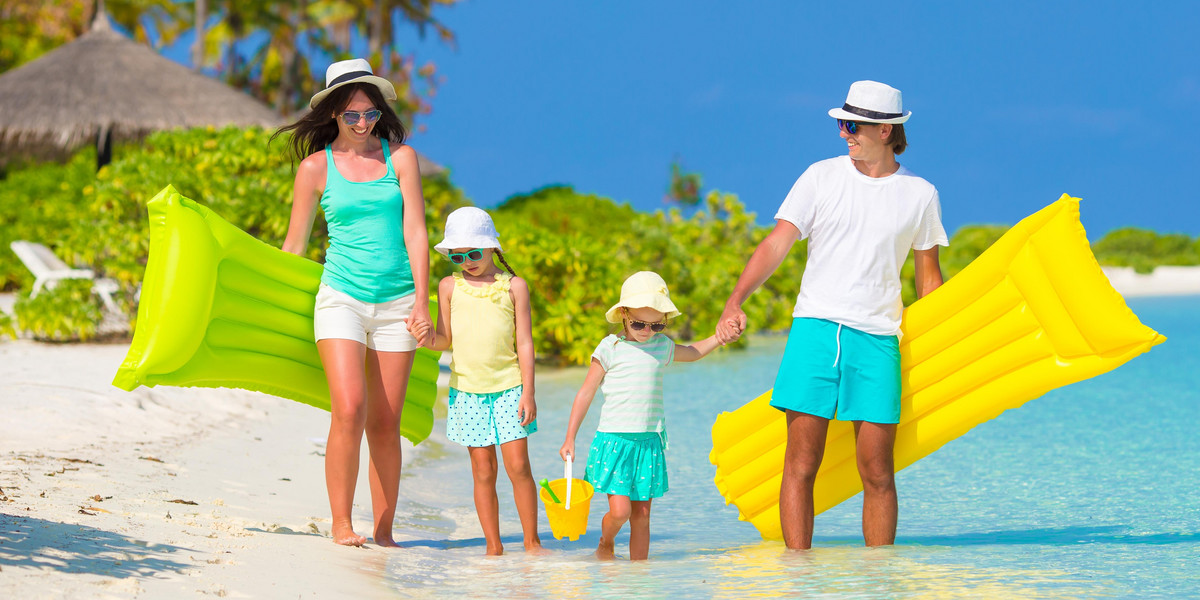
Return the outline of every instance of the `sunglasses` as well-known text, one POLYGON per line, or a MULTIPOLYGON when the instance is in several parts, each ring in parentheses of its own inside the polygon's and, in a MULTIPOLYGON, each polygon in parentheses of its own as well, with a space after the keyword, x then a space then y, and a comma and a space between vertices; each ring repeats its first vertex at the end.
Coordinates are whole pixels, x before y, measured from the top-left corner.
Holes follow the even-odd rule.
POLYGON ((631 329, 635 331, 641 331, 648 327, 655 333, 661 332, 667 327, 665 322, 652 323, 631 319, 629 319, 628 322, 631 329))
POLYGON ((873 123, 868 123, 841 119, 837 119, 838 128, 844 131, 848 134, 852 135, 856 134, 862 125, 870 125, 873 123))
POLYGON ((363 118, 368 124, 376 122, 381 117, 382 113, 379 109, 373 109, 365 112, 349 111, 344 111, 341 115, 342 122, 348 126, 354 126, 363 118))
POLYGON ((461 253, 456 253, 452 252, 447 255, 450 261, 454 264, 463 264, 466 260, 475 261, 480 261, 483 257, 484 251, 481 249, 474 249, 461 253))

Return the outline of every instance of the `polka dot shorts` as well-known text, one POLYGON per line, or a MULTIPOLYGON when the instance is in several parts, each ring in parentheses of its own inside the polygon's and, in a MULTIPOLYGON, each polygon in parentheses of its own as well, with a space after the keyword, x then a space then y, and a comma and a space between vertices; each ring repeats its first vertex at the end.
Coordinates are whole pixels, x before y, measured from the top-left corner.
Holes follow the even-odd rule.
POLYGON ((503 444, 510 441, 524 438, 537 431, 536 420, 523 427, 517 410, 524 386, 518 386, 499 392, 480 394, 465 392, 449 388, 449 413, 447 421, 447 438, 454 442, 469 447, 484 447, 503 444))

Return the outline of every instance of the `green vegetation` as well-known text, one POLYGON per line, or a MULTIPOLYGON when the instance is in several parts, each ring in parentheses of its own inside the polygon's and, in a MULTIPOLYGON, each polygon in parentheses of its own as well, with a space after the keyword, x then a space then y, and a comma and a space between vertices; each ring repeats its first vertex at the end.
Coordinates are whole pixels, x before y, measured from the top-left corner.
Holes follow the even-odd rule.
MULTIPOLYGON (((708 192, 687 215, 679 208, 647 214, 597 195, 579 193, 567 186, 553 186, 512 197, 492 211, 509 264, 531 284, 537 354, 545 361, 560 364, 585 364, 596 341, 611 329, 602 315, 617 300, 622 279, 641 269, 662 273, 683 316, 671 323, 671 335, 683 340, 706 335, 713 329, 732 286, 758 242, 768 233, 732 193, 708 192)), ((283 139, 269 145, 270 131, 229 128, 159 133, 116 153, 117 161, 95 173, 93 151, 85 150, 65 164, 34 165, 9 172, 0 182, 0 246, 20 238, 41 242, 70 264, 89 268, 122 284, 117 300, 131 319, 137 314, 133 300, 148 253, 146 201, 168 184, 270 245, 281 246, 289 221, 293 169, 285 157, 283 139)), ((16 327, 47 339, 91 339, 101 314, 95 298, 82 283, 63 282, 54 292, 19 301, 16 327)), ((1200 242, 1185 235, 1162 235, 1135 229, 1116 230, 1094 245, 1100 264, 1148 269, 1160 264, 1200 264, 1200 242)), ((794 248, 775 276, 747 301, 745 309, 755 330, 783 331, 787 328, 807 249, 803 242, 794 248)), ((947 279, 962 269, 1006 231, 1004 226, 967 226, 956 232, 941 258, 947 279)), ((445 174, 424 179, 430 246, 441 240, 445 217, 451 210, 471 203, 445 174)), ((0 250, 0 290, 30 289, 32 277, 12 252, 0 250)), ((307 255, 318 262, 327 243, 324 221, 318 216, 307 255)), ((431 250, 431 286, 454 270, 450 262, 431 250)), ((914 301, 911 259, 903 272, 905 303, 914 301)), ((11 320, 0 320, 0 338, 13 328, 11 320)))

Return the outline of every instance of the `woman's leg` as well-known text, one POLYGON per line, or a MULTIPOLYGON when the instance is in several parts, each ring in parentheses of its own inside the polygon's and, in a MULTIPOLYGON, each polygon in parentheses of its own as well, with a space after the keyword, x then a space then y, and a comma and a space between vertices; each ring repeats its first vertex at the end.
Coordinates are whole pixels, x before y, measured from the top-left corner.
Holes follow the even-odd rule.
POLYGON ((496 482, 498 469, 495 445, 484 447, 468 447, 470 456, 474 483, 474 502, 486 542, 486 554, 494 556, 504 554, 499 532, 498 500, 496 492, 496 482))
POLYGON ((609 494, 610 509, 603 517, 601 535, 596 553, 596 557, 600 559, 614 559, 615 545, 615 536, 630 518, 631 510, 631 503, 628 497, 609 494))
POLYGON ((366 383, 364 375, 365 346, 359 342, 343 339, 324 339, 316 342, 329 385, 331 401, 331 423, 327 441, 325 467, 327 488, 332 516, 332 537, 337 544, 361 546, 367 539, 354 533, 351 514, 359 464, 359 451, 367 413, 366 383))
POLYGON ((513 488, 514 499, 523 530, 525 551, 537 553, 543 549, 538 534, 537 489, 531 471, 527 448, 527 437, 507 442, 501 445, 505 468, 513 488))
POLYGON ((650 536, 649 525, 652 499, 644 501, 631 501, 630 526, 630 560, 644 560, 648 558, 648 552, 650 536))
POLYGON ((367 405, 366 433, 370 458, 370 483, 374 520, 374 541, 381 546, 397 546, 391 534, 398 496, 398 488, 402 464, 399 424, 414 356, 414 352, 385 352, 367 349, 366 353, 367 405))

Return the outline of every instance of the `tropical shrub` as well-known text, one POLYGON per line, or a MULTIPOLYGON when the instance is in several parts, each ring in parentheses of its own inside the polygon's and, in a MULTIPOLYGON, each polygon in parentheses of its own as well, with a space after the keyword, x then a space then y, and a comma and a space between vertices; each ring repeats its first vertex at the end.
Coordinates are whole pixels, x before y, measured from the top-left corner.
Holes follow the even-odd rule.
POLYGON ((95 337, 103 315, 101 303, 92 292, 92 282, 88 280, 70 279, 59 281, 52 289, 45 289, 34 298, 25 293, 20 293, 14 307, 18 329, 29 332, 36 340, 61 342, 68 341, 87 341, 95 337))

